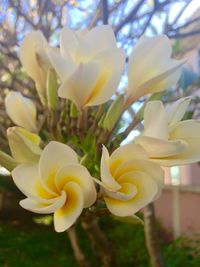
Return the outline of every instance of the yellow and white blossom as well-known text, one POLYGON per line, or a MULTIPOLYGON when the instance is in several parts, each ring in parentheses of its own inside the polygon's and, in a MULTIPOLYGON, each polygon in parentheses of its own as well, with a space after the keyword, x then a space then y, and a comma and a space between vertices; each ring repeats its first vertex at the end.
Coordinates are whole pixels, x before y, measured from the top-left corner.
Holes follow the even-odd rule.
POLYGON ((36 87, 38 93, 42 102, 45 102, 46 86, 47 72, 48 68, 50 65, 49 60, 47 56, 46 51, 48 44, 44 36, 41 31, 33 31, 27 35, 22 42, 19 49, 19 54, 20 60, 24 68, 29 76, 34 80, 36 87))
POLYGON ((7 95, 5 99, 5 103, 6 111, 11 120, 17 125, 23 127, 28 130, 33 132, 37 132, 36 119, 36 108, 33 102, 28 98, 23 96, 20 92, 16 92, 12 91, 7 95))
POLYGON ((52 49, 48 49, 48 55, 51 62, 58 74, 61 80, 61 85, 58 92, 60 97, 72 100, 77 106, 79 108, 86 106, 99 105, 109 100, 116 90, 120 80, 124 65, 125 59, 124 51, 116 46, 116 42, 112 28, 106 24, 95 28, 90 31, 85 30, 81 31, 73 31, 67 28, 62 29, 60 37, 60 53, 52 49))
POLYGON ((172 105, 168 106, 166 111, 161 101, 152 101, 148 102, 145 108, 144 113, 144 131, 140 136, 136 137, 135 142, 141 145, 145 149, 151 160, 163 166, 169 166, 185 164, 192 163, 196 162, 200 160, 200 121, 192 120, 185 120, 181 121, 185 113, 190 101, 190 98, 186 97, 180 99, 172 105))
POLYGON ((134 144, 130 144, 117 148, 110 157, 107 149, 103 147, 101 162, 101 183, 105 202, 110 212, 115 215, 124 217, 132 215, 155 199, 160 193, 163 183, 163 171, 158 165, 149 161, 146 152, 138 145, 134 144))
POLYGON ((89 207, 96 201, 96 190, 92 179, 89 173, 85 167, 79 164, 77 155, 69 146, 53 141, 46 146, 42 152, 38 163, 29 165, 30 164, 23 164, 18 166, 13 170, 12 175, 16 186, 28 197, 20 202, 21 207, 36 213, 45 214, 54 213, 54 224, 56 232, 61 232, 66 230, 75 222, 82 212, 83 208, 89 207))
POLYGON ((180 71, 184 61, 176 60, 171 58, 172 50, 170 40, 164 35, 154 37, 148 37, 144 36, 140 38, 138 42, 135 46, 129 58, 128 67, 128 85, 127 94, 128 102, 132 102, 147 94, 158 92, 167 89, 176 84, 180 76, 180 71))
POLYGON ((30 132, 29 132, 23 128, 19 127, 11 127, 7 129, 7 136, 9 145, 12 155, 18 163, 33 163, 38 161, 42 150, 40 149, 39 145, 41 140, 39 136, 30 132))

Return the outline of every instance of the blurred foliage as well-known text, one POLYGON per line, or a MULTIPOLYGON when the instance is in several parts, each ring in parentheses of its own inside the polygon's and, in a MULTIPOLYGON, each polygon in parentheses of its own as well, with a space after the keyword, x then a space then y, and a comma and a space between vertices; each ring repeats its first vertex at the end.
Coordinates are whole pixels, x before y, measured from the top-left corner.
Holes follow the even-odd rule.
POLYGON ((181 76, 179 81, 179 85, 184 91, 188 89, 187 88, 197 81, 199 77, 197 74, 198 73, 193 72, 191 69, 184 67, 182 70, 181 76))
MULTIPOLYGON (((2 225, 0 228, 0 266, 13 267, 45 267, 78 267, 74 260, 71 248, 66 233, 58 234, 54 232, 52 228, 48 227, 35 226, 23 225, 23 231, 21 226, 2 225)), ((150 267, 149 260, 145 246, 143 226, 134 226, 116 222, 108 217, 101 219, 101 227, 107 234, 113 245, 114 253, 116 260, 116 267, 130 266, 145 267, 150 267)), ((194 238, 183 237, 175 241, 170 242, 169 244, 163 243, 163 254, 165 261, 167 267, 200 267, 200 237, 199 235, 194 238)), ((80 242, 86 256, 91 262, 92 266, 98 267, 98 263, 91 258, 91 253, 87 237, 84 231, 78 225, 78 231, 80 242)))

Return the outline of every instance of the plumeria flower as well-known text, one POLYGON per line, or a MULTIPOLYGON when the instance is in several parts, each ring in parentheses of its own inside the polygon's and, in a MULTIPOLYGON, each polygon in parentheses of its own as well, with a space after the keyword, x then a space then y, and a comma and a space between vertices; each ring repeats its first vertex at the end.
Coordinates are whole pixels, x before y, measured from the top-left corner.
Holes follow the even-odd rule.
POLYGON ((159 92, 163 90, 167 89, 176 84, 180 76, 181 68, 179 68, 183 65, 184 61, 176 60, 171 58, 172 50, 170 41, 166 35, 160 35, 155 37, 148 37, 144 36, 140 38, 138 42, 135 46, 129 58, 128 67, 128 82, 127 97, 127 101, 131 103, 136 100, 145 95, 151 93, 159 92))
POLYGON ((96 200, 96 190, 92 179, 89 173, 85 167, 79 164, 77 155, 69 146, 53 141, 46 146, 42 152, 38 163, 34 164, 22 164, 16 167, 12 172, 13 179, 18 188, 28 197, 20 202, 20 205, 24 208, 30 211, 41 214, 47 214, 54 213, 54 224, 56 232, 61 232, 66 230, 75 222, 82 212, 84 208, 90 207, 96 200))
POLYGON ((19 54, 20 60, 23 66, 27 73, 34 81, 35 82, 37 91, 40 97, 41 101, 45 101, 46 87, 47 71, 50 65, 50 63, 46 53, 46 51, 48 44, 44 36, 41 31, 33 31, 27 35, 24 39, 19 49, 19 54))
POLYGON ((30 132, 29 133, 26 129, 19 127, 9 127, 7 130, 7 136, 9 145, 12 155, 17 162, 20 163, 33 163, 38 162, 40 155, 42 151, 39 145, 40 145, 41 140, 39 136, 30 132))
POLYGON ((163 171, 158 165, 149 161, 146 153, 139 145, 133 144, 130 144, 117 148, 110 157, 107 149, 103 147, 101 162, 101 183, 105 202, 110 212, 115 215, 124 217, 132 215, 151 202, 160 194, 163 183, 163 171))
POLYGON ((73 31, 67 28, 63 28, 60 35, 60 52, 56 52, 55 50, 51 49, 48 50, 49 59, 60 77, 61 83, 58 93, 60 97, 72 100, 77 106, 79 108, 101 104, 109 100, 116 90, 120 80, 123 69, 125 58, 124 51, 116 46, 116 42, 112 28, 109 26, 102 25, 95 28, 90 31, 85 30, 81 31, 73 31))
POLYGON ((169 166, 187 164, 196 162, 200 160, 200 121, 192 120, 185 120, 181 121, 185 113, 190 102, 190 98, 186 97, 177 101, 171 106, 170 106, 165 109, 161 101, 152 101, 148 102, 145 108, 144 113, 144 131, 140 136, 136 137, 135 142, 140 145, 145 149, 149 156, 151 160, 156 162, 164 166, 169 166))
POLYGON ((23 96, 20 92, 16 92, 12 91, 6 96, 5 101, 5 105, 6 111, 11 120, 17 125, 23 127, 28 130, 33 132, 37 132, 36 119, 36 108, 33 102, 28 98, 23 96))

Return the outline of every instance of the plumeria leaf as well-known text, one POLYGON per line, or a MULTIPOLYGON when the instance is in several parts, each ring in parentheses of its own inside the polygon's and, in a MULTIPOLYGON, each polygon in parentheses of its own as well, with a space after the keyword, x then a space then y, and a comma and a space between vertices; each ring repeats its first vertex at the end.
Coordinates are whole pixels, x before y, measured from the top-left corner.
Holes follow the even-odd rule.
POLYGON ((112 216, 114 220, 121 221, 119 222, 130 224, 136 225, 139 224, 144 225, 144 224, 143 220, 139 217, 135 215, 131 215, 133 216, 120 217, 118 216, 112 216))

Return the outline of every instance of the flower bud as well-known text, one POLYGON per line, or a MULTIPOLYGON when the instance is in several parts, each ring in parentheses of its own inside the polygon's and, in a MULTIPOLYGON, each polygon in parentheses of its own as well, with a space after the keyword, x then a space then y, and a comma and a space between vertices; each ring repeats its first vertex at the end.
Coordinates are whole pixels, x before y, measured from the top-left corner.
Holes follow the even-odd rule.
POLYGON ((41 31, 33 31, 27 35, 24 39, 19 49, 19 54, 20 60, 24 68, 30 77, 34 80, 36 87, 37 92, 42 103, 44 106, 46 103, 46 87, 47 71, 50 65, 48 58, 46 54, 46 48, 48 44, 44 36, 41 31))
POLYGON ((48 71, 47 78, 47 100, 48 108, 55 111, 57 109, 58 103, 58 95, 57 90, 58 92, 57 78, 56 74, 54 70, 50 68, 48 71))
POLYGON ((0 151, 0 165, 7 169, 8 171, 12 171, 17 165, 17 162, 10 156, 4 152, 2 151, 0 151))
POLYGON ((112 130, 119 118, 123 109, 124 99, 122 95, 120 95, 111 105, 108 110, 105 117, 103 124, 103 128, 109 130, 109 131, 112 130))
POLYGON ((142 36, 137 43, 134 48, 129 58, 128 67, 128 83, 127 94, 128 102, 132 103, 134 101, 147 94, 158 92, 165 90, 176 84, 180 76, 181 70, 181 66, 186 62, 184 61, 176 60, 171 58, 172 50, 171 44, 168 38, 164 34, 159 36, 151 37, 142 36))
POLYGON ((40 141, 40 137, 37 135, 29 132, 23 128, 19 127, 9 127, 7 131, 7 135, 10 148, 12 154, 15 159, 20 163, 38 162, 37 161, 41 152, 41 150, 39 146, 40 141))
POLYGON ((33 102, 28 98, 23 96, 20 92, 16 92, 12 91, 7 95, 5 99, 5 103, 6 111, 11 120, 17 125, 25 128, 30 131, 36 132, 37 131, 36 122, 36 108, 33 102))

